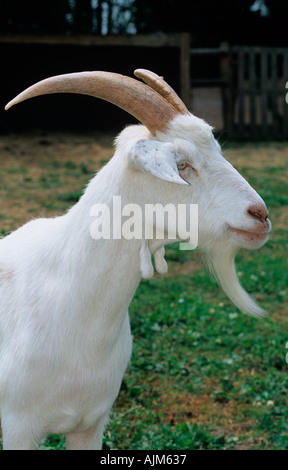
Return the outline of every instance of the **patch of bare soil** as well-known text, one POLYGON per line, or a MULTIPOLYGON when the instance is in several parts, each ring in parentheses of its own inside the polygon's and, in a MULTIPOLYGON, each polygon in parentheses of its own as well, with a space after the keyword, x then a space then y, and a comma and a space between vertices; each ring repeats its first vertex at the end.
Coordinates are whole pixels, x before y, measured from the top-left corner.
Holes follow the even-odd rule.
MULTIPOLYGON (((155 406, 163 415, 163 423, 173 425, 185 423, 196 424, 201 427, 209 427, 215 436, 223 436, 227 439, 230 435, 237 439, 241 437, 241 445, 239 445, 239 450, 250 449, 252 445, 248 438, 253 435, 253 420, 243 417, 243 407, 231 400, 223 402, 213 398, 213 384, 207 384, 206 392, 201 394, 185 394, 179 393, 175 394, 175 390, 171 390, 171 384, 167 385, 154 383, 153 385, 157 390, 159 397, 155 402, 155 406), (243 440, 243 435, 245 435, 245 443, 243 440), (238 423, 237 417, 241 418, 238 423)), ((233 447, 237 449, 237 443, 233 447)), ((255 436, 252 441, 255 443, 255 436)))
POLYGON ((8 154, 10 158, 7 162, 9 168, 20 161, 24 163, 33 163, 40 158, 43 161, 50 161, 52 157, 58 161, 73 161, 76 163, 98 162, 111 156, 114 136, 107 133, 91 132, 82 134, 69 132, 61 132, 37 131, 8 135, 0 135, 1 164, 4 154, 8 154))
POLYGON ((115 136, 101 133, 74 134, 69 132, 50 132, 32 131, 24 134, 6 135, 0 135, 0 228, 7 230, 14 229, 32 218, 39 217, 49 217, 63 213, 70 206, 58 208, 55 202, 59 195, 83 190, 95 172, 99 170, 103 164, 107 162, 113 154, 113 140, 115 136), (80 171, 73 171, 77 166, 80 171))
MULTIPOLYGON (((262 144, 257 147, 250 143, 241 145, 237 148, 226 149, 223 152, 224 157, 240 171, 244 168, 248 167, 257 171, 257 169, 262 170, 271 168, 287 166, 288 155, 287 151, 287 147, 285 147, 276 143, 273 146, 262 144)), ((288 181, 287 171, 283 171, 283 177, 288 181)))

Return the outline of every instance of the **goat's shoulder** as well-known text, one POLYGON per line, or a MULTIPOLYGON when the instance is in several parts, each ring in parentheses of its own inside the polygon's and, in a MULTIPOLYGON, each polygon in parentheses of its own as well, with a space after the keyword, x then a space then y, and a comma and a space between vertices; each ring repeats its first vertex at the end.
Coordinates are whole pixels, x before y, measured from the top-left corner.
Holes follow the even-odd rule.
POLYGON ((35 247, 35 243, 40 244, 50 239, 51 241, 52 234, 57 234, 59 226, 61 225, 61 217, 56 217, 52 218, 41 218, 33 219, 28 222, 9 234, 3 237, 0 241, 0 262, 3 257, 6 257, 7 253, 10 253, 10 255, 19 253, 28 249, 29 245, 35 247))

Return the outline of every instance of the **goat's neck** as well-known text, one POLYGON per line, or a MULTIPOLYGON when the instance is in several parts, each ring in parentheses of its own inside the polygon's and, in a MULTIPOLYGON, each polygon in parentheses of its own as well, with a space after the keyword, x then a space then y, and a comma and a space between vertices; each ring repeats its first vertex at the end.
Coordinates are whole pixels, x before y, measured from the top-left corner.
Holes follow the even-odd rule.
MULTIPOLYGON (((106 240, 101 239, 97 240, 93 239, 90 233, 91 225, 94 219, 90 214, 92 206, 97 203, 106 204, 111 212, 113 208, 113 196, 120 195, 126 204, 128 195, 121 174, 121 162, 113 161, 109 162, 91 182, 77 204, 64 216, 68 233, 66 238, 65 249, 66 258, 70 258, 70 274, 75 270, 75 275, 71 274, 73 286, 71 290, 75 289, 75 300, 79 294, 77 284, 81 275, 81 293, 80 298, 91 305, 91 309, 98 310, 105 309, 105 314, 109 319, 124 316, 141 279, 140 260, 141 240, 112 239, 106 240)), ((86 308, 86 312, 90 311, 86 308)))

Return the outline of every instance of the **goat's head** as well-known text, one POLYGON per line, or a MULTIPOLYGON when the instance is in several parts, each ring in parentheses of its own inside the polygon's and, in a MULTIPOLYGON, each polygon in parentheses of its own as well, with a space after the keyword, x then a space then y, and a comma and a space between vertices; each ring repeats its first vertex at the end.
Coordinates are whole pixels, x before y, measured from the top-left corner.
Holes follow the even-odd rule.
POLYGON ((271 226, 265 204, 261 198, 232 166, 222 156, 220 147, 212 133, 212 129, 207 123, 191 114, 172 88, 159 76, 146 70, 140 69, 135 71, 136 76, 144 80, 146 84, 134 79, 113 73, 99 72, 83 72, 52 77, 37 83, 20 94, 6 106, 6 109, 19 102, 38 95, 54 93, 79 93, 101 98, 117 105, 136 117, 150 132, 147 140, 135 142, 128 152, 127 164, 137 179, 145 175, 149 192, 154 183, 155 188, 152 192, 156 195, 154 203, 166 204, 168 195, 169 202, 188 204, 198 204, 199 222, 199 247, 205 254, 208 264, 218 279, 223 289, 237 307, 246 312, 256 316, 264 313, 240 285, 235 269, 234 261, 235 255, 241 247, 252 249, 259 248, 267 241, 271 226), (155 176, 159 180, 155 186, 155 176))

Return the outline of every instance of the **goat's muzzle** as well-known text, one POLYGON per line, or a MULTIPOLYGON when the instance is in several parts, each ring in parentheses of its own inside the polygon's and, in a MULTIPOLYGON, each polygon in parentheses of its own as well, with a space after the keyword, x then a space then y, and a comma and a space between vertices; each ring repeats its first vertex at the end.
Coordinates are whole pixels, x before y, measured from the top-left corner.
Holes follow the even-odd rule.
POLYGON ((248 207, 247 212, 248 217, 249 225, 244 227, 238 228, 227 225, 228 230, 237 238, 246 242, 244 243, 250 245, 254 247, 262 246, 267 240, 272 227, 271 223, 268 217, 268 212, 266 207, 263 203, 258 205, 252 205, 248 207))

